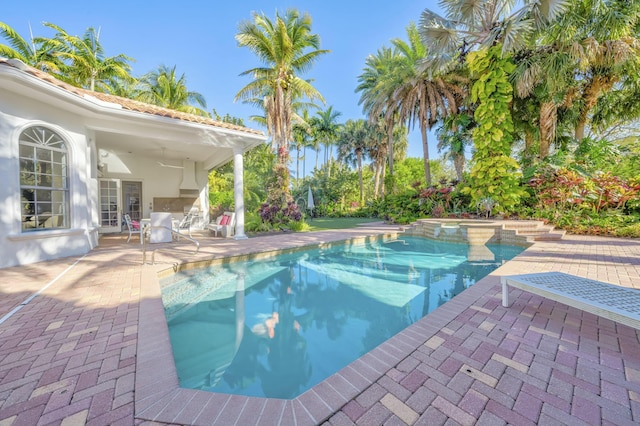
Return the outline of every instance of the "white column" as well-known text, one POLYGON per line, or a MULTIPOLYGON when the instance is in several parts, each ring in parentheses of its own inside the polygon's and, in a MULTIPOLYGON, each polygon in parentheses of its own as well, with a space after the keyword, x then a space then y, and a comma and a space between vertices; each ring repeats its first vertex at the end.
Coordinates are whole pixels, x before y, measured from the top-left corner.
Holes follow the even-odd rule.
POLYGON ((234 239, 238 240, 243 239, 248 239, 244 232, 244 198, 243 185, 244 185, 243 178, 243 160, 242 151, 238 149, 234 149, 234 193, 235 215, 236 223, 235 228, 234 239))

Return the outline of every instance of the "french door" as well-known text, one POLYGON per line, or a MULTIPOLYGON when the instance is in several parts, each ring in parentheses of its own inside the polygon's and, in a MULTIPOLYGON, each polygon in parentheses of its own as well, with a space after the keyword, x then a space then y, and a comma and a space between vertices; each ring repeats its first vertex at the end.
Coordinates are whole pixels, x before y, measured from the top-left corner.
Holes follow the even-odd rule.
POLYGON ((123 207, 123 212, 130 215, 131 219, 139 222, 142 217, 142 182, 122 181, 123 207))
POLYGON ((119 179, 100 179, 99 182, 100 206, 100 227, 99 232, 103 233, 122 232, 121 201, 121 183, 119 179))

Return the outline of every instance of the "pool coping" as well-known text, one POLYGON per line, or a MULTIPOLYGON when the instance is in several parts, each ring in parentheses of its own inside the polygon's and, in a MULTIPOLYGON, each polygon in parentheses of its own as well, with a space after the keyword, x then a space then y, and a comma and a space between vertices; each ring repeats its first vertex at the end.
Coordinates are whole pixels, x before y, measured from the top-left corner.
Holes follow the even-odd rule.
MULTIPOLYGON (((324 422, 351 400, 366 390, 392 368, 427 343, 439 331, 480 298, 496 284, 497 278, 493 276, 502 266, 441 306, 299 396, 290 400, 241 396, 190 389, 180 387, 175 365, 160 292, 159 277, 169 270, 174 272, 184 267, 177 264, 168 269, 145 264, 142 271, 139 313, 138 345, 136 367, 134 418, 159 422, 200 425, 221 424, 279 424, 312 425, 324 422)), ((283 248, 273 252, 282 252, 304 249, 319 244, 311 244, 307 246, 283 248)), ((222 258, 196 262, 200 265, 225 262, 222 258)), ((264 251, 239 255, 233 257, 260 256, 264 251)), ((320 246, 342 243, 347 240, 326 242, 320 246)))

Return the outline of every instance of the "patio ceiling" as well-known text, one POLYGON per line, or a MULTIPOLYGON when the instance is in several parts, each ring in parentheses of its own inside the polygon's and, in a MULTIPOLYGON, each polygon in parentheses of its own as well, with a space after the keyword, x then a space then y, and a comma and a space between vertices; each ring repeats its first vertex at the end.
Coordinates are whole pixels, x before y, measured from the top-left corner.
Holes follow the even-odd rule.
POLYGON ((119 118, 115 120, 109 120, 104 117, 88 122, 87 126, 94 131, 95 140, 97 148, 118 155, 139 155, 149 159, 180 164, 180 160, 192 160, 203 164, 206 169, 211 169, 232 161, 234 149, 240 149, 243 153, 264 142, 266 138, 261 135, 249 134, 232 130, 215 128, 209 125, 189 123, 169 118, 158 120, 154 117, 138 117, 119 118))

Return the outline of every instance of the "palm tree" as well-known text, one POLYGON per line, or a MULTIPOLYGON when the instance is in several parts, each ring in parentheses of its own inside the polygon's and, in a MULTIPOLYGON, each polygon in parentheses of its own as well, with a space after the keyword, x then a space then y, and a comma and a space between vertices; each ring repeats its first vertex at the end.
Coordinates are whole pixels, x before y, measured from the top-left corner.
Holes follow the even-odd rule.
POLYGON ((338 137, 338 157, 339 161, 343 161, 349 165, 356 164, 359 176, 360 200, 360 206, 364 205, 364 190, 362 170, 362 161, 369 143, 369 137, 370 131, 367 123, 363 119, 358 120, 348 120, 342 128, 338 137))
POLYGON ((157 70, 151 72, 145 75, 141 78, 141 82, 143 89, 140 100, 151 104, 187 113, 208 117, 209 113, 206 110, 206 102, 203 95, 197 92, 190 91, 187 89, 185 73, 177 77, 176 70, 176 66, 170 68, 161 64, 157 70))
POLYGON ((319 122, 320 118, 316 116, 309 118, 310 132, 310 138, 308 146, 316 152, 315 158, 315 162, 314 171, 319 169, 319 154, 321 147, 321 142, 320 135, 317 134, 316 130, 319 126, 318 122, 319 122))
POLYGON ((466 111, 456 114, 450 115, 444 119, 442 125, 436 132, 438 139, 438 149, 445 152, 444 158, 450 158, 453 162, 457 180, 462 181, 466 158, 465 153, 472 143, 471 130, 475 123, 470 113, 466 111))
MULTIPOLYGON (((313 121, 314 130, 314 134, 325 147, 324 154, 324 165, 330 165, 332 159, 331 148, 336 141, 338 137, 341 126, 337 121, 337 120, 341 113, 337 111, 334 111, 332 106, 330 106, 325 110, 316 112, 317 119, 313 121)), ((327 167, 327 174, 329 177, 330 171, 330 167, 327 167)))
POLYGON ((51 45, 49 39, 39 37, 35 38, 31 32, 29 42, 22 37, 11 27, 4 23, 0 22, 0 33, 9 43, 9 45, 0 44, 0 56, 18 59, 24 63, 40 70, 51 73, 57 73, 60 69, 60 62, 52 53, 51 45))
MULTIPOLYGON (((465 60, 465 55, 474 47, 482 49, 501 44, 503 55, 522 50, 526 48, 534 31, 548 28, 543 25, 554 19, 566 8, 568 0, 523 0, 520 10, 512 11, 513 0, 465 0, 461 1, 445 0, 443 4, 446 12, 446 19, 427 9, 422 13, 419 32, 423 41, 429 49, 430 54, 424 62, 426 68, 432 72, 448 69, 465 60)), ((545 140, 550 139, 554 133, 554 128, 549 127, 548 122, 556 114, 549 98, 541 108, 541 116, 547 125, 543 134, 545 140)), ((524 89, 520 78, 521 86, 518 90, 521 95, 535 86, 538 80, 530 77, 537 75, 544 79, 545 72, 535 73, 531 68, 522 74, 528 73, 529 89, 524 89)), ((550 86, 556 83, 552 79, 548 79, 550 86)), ((553 93, 547 97, 553 98, 553 93)))
POLYGON ((610 91, 599 98, 598 103, 591 118, 591 129, 597 128, 599 136, 612 140, 614 134, 617 139, 622 139, 633 134, 638 134, 638 124, 637 120, 640 115, 640 83, 640 63, 638 63, 625 78, 619 89, 610 91), (634 129, 630 133, 629 129, 634 129))
POLYGON ((567 93, 575 83, 574 78, 575 62, 569 53, 558 49, 552 46, 556 43, 551 41, 551 45, 540 45, 529 48, 523 49, 516 54, 516 67, 510 78, 515 89, 516 96, 521 99, 526 99, 526 106, 516 105, 520 110, 519 114, 527 116, 529 120, 534 119, 537 123, 537 129, 532 129, 530 125, 525 125, 525 141, 527 153, 532 149, 533 136, 535 132, 539 137, 538 155, 541 160, 549 155, 551 145, 556 138, 557 118, 558 110, 565 102, 567 93), (537 117, 532 117, 530 109, 533 105, 537 111, 537 117), (549 78, 550 74, 554 78, 549 78))
POLYGON ((501 45, 503 54, 514 52, 526 46, 533 31, 556 18, 567 6, 569 0, 523 0, 520 8, 513 12, 514 0, 442 0, 441 5, 445 11, 445 18, 426 8, 422 13, 419 26, 420 35, 429 52, 429 56, 425 62, 426 67, 433 72, 443 70, 455 65, 456 61, 463 60, 466 54, 474 47, 482 49, 497 45, 501 45))
POLYGON ((131 76, 130 77, 124 78, 114 77, 105 82, 107 89, 105 91, 113 95, 135 100, 139 99, 143 96, 144 88, 140 81, 136 78, 131 76))
POLYGON ((359 102, 363 107, 363 111, 368 117, 370 122, 375 125, 379 122, 383 122, 387 137, 387 149, 390 174, 393 175, 393 129, 399 121, 396 106, 393 101, 393 91, 397 85, 397 69, 401 64, 402 58, 397 50, 382 46, 375 55, 369 55, 365 61, 365 67, 362 73, 358 78, 359 83, 355 92, 361 92, 359 102))
POLYGON ((90 27, 85 32, 82 38, 70 35, 60 27, 51 23, 44 23, 44 25, 56 30, 56 34, 50 41, 53 54, 65 64, 60 77, 76 86, 99 91, 108 92, 109 88, 108 82, 114 78, 126 79, 130 78, 131 67, 129 63, 133 59, 123 54, 111 57, 105 57, 103 48, 99 41, 100 31, 90 27))
POLYGON ((536 34, 537 45, 516 53, 517 67, 512 77, 517 95, 539 105, 539 115, 538 122, 540 134, 539 156, 544 159, 549 153, 550 144, 556 139, 559 109, 566 111, 573 109, 575 115, 573 131, 575 139, 582 140, 590 115, 602 94, 619 89, 627 83, 636 84, 628 77, 638 74, 632 70, 640 64, 640 42, 632 29, 640 22, 640 4, 636 2, 612 2, 600 0, 573 1, 569 11, 558 18, 554 25, 536 34))
POLYGON ((467 191, 471 196, 472 202, 477 203, 485 197, 491 197, 505 211, 513 209, 524 194, 519 186, 520 171, 518 165, 511 157, 513 134, 513 123, 509 109, 512 98, 512 88, 506 79, 515 68, 510 60, 512 53, 526 47, 534 31, 546 25, 565 8, 568 0, 522 0, 520 9, 511 10, 516 3, 512 0, 444 0, 440 3, 445 11, 445 18, 426 8, 421 16, 419 33, 429 52, 424 66, 432 73, 441 73, 465 61, 470 49, 479 49, 470 57, 469 64, 477 79, 472 88, 473 98, 479 100, 474 115, 478 125, 474 130, 474 164, 470 172, 471 180, 467 191))
POLYGON ((601 96, 610 90, 640 64, 640 38, 638 28, 640 24, 640 2, 634 1, 582 0, 573 4, 571 8, 553 31, 560 41, 575 54, 579 64, 579 71, 577 79, 580 83, 577 98, 579 109, 574 138, 580 141, 584 136, 589 117, 601 96))
POLYGON ((388 147, 389 141, 386 129, 386 125, 383 120, 374 123, 368 122, 367 143, 367 147, 366 151, 367 155, 372 161, 372 165, 374 173, 374 197, 377 198, 384 196, 384 180, 387 158, 388 160, 388 147))
MULTIPOLYGON (((311 130, 310 119, 308 109, 303 109, 299 120, 296 120, 293 125, 292 132, 292 140, 294 144, 293 146, 297 152, 296 163, 296 180, 299 182, 300 177, 299 172, 300 161, 303 160, 303 166, 306 158, 306 147, 309 145, 311 137, 311 130), (305 152, 302 156, 300 155, 302 150, 305 150, 305 152)), ((303 169, 303 178, 305 173, 303 169)))
POLYGON ((311 101, 318 100, 324 101, 319 92, 307 81, 300 78, 299 74, 306 72, 320 56, 329 51, 319 49, 320 39, 318 35, 311 33, 311 17, 307 14, 300 15, 296 9, 289 9, 283 16, 278 13, 273 21, 264 14, 254 13, 252 21, 241 22, 236 39, 240 47, 248 47, 264 65, 245 71, 240 75, 251 75, 254 79, 237 93, 236 100, 249 101, 262 98, 267 127, 276 147, 280 164, 286 164, 288 156, 288 144, 291 139, 294 98, 305 97, 311 101))
MULTIPOLYGON (((465 87, 451 82, 453 75, 448 78, 438 77, 430 77, 428 71, 421 65, 427 55, 427 51, 421 40, 416 26, 412 23, 407 28, 408 43, 398 38, 391 41, 402 57, 400 65, 396 70, 398 74, 392 98, 399 112, 400 120, 406 122, 410 126, 418 122, 420 128, 423 146, 423 153, 426 187, 431 186, 430 160, 428 145, 427 132, 440 117, 457 113, 458 105, 465 96, 465 87)), ((467 83, 469 79, 456 78, 463 83, 467 83)))

